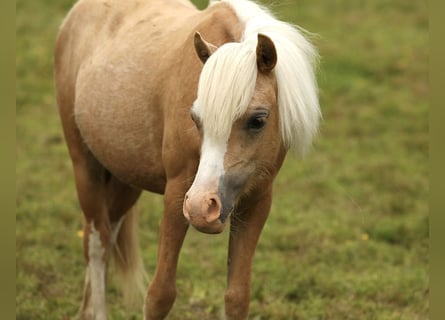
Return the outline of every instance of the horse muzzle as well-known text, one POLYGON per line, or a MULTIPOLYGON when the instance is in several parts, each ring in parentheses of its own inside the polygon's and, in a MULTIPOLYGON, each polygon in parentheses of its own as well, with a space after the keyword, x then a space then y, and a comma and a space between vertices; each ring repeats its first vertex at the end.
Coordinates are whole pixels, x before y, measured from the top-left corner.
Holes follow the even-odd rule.
POLYGON ((225 224, 230 212, 225 212, 225 205, 224 207, 219 194, 214 192, 202 191, 191 188, 186 194, 185 197, 183 207, 183 213, 185 217, 190 223, 194 227, 199 231, 204 233, 215 234, 220 233, 224 230, 225 224))

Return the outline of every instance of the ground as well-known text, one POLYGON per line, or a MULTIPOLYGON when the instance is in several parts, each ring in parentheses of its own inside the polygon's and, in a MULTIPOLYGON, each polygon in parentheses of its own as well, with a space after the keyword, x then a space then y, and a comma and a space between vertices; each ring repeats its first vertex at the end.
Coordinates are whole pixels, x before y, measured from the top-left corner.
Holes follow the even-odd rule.
MULTIPOLYGON (((324 1, 263 1, 283 20, 293 22, 314 33, 312 39, 321 56, 318 74, 323 121, 312 151, 303 159, 289 155, 276 181, 271 215, 264 230, 255 256, 250 319, 428 319, 429 308, 428 241, 428 93, 428 17, 426 1, 391 0, 359 1, 348 0, 324 1)), ((73 3, 67 0, 26 1, 17 0, 16 91, 16 178, 16 319, 66 319, 76 313, 81 301, 84 266, 80 239, 81 213, 76 199, 70 161, 63 138, 54 98, 52 56, 54 41, 59 25, 73 3)), ((169 319, 216 319, 221 313, 226 276, 227 232, 215 237, 190 230, 183 248, 178 273, 178 297, 169 319)), ((139 203, 141 244, 145 266, 149 275, 154 274, 159 222, 162 211, 162 197, 146 193, 139 203)), ((109 309, 113 319, 140 319, 142 310, 127 311, 123 306, 117 284, 109 288, 109 309)))

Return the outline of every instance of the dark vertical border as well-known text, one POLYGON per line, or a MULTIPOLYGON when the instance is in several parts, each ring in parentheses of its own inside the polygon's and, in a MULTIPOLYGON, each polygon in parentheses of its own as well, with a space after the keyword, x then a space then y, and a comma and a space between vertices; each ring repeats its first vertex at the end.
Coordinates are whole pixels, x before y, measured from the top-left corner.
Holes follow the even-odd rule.
POLYGON ((16 139, 15 126, 15 40, 14 28, 16 13, 15 2, 8 0, 0 2, 0 13, 1 17, 0 22, 0 80, 0 161, 1 166, 0 185, 1 218, 0 227, 0 250, 1 254, 0 265, 0 281, 2 284, 0 287, 0 318, 5 319, 13 319, 15 313, 14 309, 15 279, 15 174, 15 143, 16 139))
POLYGON ((430 301, 431 319, 444 319, 445 311, 445 305, 444 301, 445 291, 445 173, 445 71, 444 64, 445 54, 445 43, 444 39, 445 21, 444 23, 445 6, 444 2, 439 0, 432 0, 428 1, 430 16, 430 86, 431 90, 430 125, 430 190, 431 194, 430 199, 430 301))

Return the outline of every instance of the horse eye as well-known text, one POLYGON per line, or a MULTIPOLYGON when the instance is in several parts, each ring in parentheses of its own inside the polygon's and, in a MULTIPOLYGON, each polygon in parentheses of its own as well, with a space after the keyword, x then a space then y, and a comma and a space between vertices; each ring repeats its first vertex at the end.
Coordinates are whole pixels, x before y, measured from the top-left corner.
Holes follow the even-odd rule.
POLYGON ((247 124, 247 128, 252 131, 258 131, 263 128, 266 124, 266 119, 268 119, 264 116, 255 116, 251 118, 250 118, 247 124))

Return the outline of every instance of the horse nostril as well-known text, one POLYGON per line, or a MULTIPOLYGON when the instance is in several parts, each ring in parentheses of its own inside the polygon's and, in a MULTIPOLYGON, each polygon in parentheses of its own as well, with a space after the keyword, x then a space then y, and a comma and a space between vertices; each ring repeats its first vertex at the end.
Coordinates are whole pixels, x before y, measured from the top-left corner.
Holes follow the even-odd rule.
POLYGON ((209 205, 208 212, 212 212, 218 209, 217 207, 217 205, 218 207, 217 202, 214 198, 210 198, 209 201, 209 205))
POLYGON ((220 214, 221 205, 219 199, 215 198, 216 197, 212 197, 208 199, 207 198, 206 203, 207 207, 205 220, 209 223, 216 221, 219 218, 220 214))

